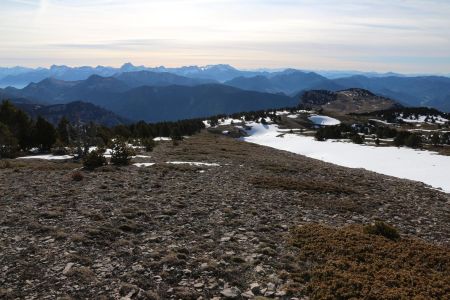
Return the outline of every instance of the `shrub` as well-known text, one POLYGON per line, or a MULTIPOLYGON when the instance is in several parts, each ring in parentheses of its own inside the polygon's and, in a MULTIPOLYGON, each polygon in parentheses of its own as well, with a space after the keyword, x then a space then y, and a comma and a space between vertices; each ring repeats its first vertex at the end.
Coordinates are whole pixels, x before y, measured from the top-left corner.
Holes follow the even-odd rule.
POLYGON ((398 232, 394 227, 387 224, 381 221, 376 221, 375 224, 365 226, 364 228, 364 232, 368 234, 380 235, 385 237, 391 240, 397 240, 401 237, 400 236, 398 232))
POLYGON ((176 129, 172 130, 170 137, 171 137, 173 145, 176 146, 178 146, 181 141, 183 140, 183 135, 182 137, 180 130, 178 128, 174 128, 176 129))
POLYGON ((95 150, 90 152, 90 153, 86 155, 83 161, 84 168, 89 169, 87 170, 92 170, 99 167, 106 165, 107 163, 106 159, 101 151, 95 150))
POLYGON ((73 173, 72 173, 71 177, 73 181, 82 181, 84 177, 82 173, 78 171, 73 173))
POLYGON ((288 257, 291 268, 285 268, 289 273, 289 278, 286 289, 289 296, 300 296, 311 299, 446 299, 448 292, 450 253, 446 247, 426 243, 417 239, 405 238, 395 242, 364 233, 361 225, 354 225, 341 228, 335 228, 314 224, 307 225, 291 228, 289 241, 293 248, 292 257, 288 257))
POLYGON ((399 131, 396 136, 394 140, 394 145, 398 147, 401 146, 405 145, 406 140, 408 139, 411 134, 411 133, 404 131, 399 131))
POLYGON ((55 144, 53 146, 51 150, 52 154, 55 155, 67 155, 68 153, 68 152, 64 144, 59 140, 57 140, 55 144))
POLYGON ((362 144, 364 143, 364 139, 361 135, 357 134, 355 134, 351 136, 351 139, 353 143, 358 144, 362 144))
POLYGON ((420 135, 416 134, 412 134, 405 140, 405 144, 407 147, 414 148, 418 148, 422 146, 422 139, 420 135))
POLYGON ((341 127, 339 126, 325 126, 327 127, 322 127, 318 129, 315 135, 316 140, 320 141, 324 141, 328 139, 337 139, 342 138, 341 127))
POLYGON ((113 147, 113 149, 111 155, 111 163, 115 165, 129 165, 132 158, 135 154, 134 150, 123 142, 117 142, 113 147))
POLYGON ((150 138, 146 138, 141 141, 141 145, 144 146, 146 151, 149 152, 153 151, 154 147, 156 146, 156 142, 152 139, 150 138))

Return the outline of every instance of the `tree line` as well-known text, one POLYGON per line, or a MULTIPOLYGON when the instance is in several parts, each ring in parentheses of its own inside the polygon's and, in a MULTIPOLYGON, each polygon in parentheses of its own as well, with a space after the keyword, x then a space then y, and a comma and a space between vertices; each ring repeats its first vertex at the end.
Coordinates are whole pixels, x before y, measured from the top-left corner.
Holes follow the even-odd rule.
POLYGON ((393 139, 393 144, 396 146, 406 146, 412 148, 420 148, 425 144, 429 144, 434 146, 445 145, 450 145, 450 132, 438 132, 438 131, 428 134, 424 134, 420 133, 394 129, 387 126, 382 126, 378 125, 373 122, 366 124, 357 124, 349 125, 344 123, 334 126, 327 126, 318 128, 315 134, 316 141, 324 141, 328 139, 341 139, 343 138, 350 139, 353 143, 360 144, 364 143, 364 139, 366 135, 375 136, 375 141, 378 145, 381 139, 393 139))
POLYGON ((55 151, 61 154, 69 147, 77 149, 79 155, 87 154, 87 148, 91 146, 106 147, 111 144, 113 139, 118 138, 125 140, 136 140, 144 146, 152 146, 154 137, 170 137, 176 141, 181 140, 183 136, 188 136, 200 132, 205 126, 201 119, 184 120, 172 122, 148 123, 142 121, 128 125, 119 125, 112 127, 103 126, 92 122, 86 123, 77 122, 76 124, 71 123, 63 116, 56 126, 53 125, 40 116, 35 119, 30 118, 25 112, 18 108, 8 101, 3 101, 0 105, 0 158, 12 158, 31 150, 38 152, 46 152, 55 151))

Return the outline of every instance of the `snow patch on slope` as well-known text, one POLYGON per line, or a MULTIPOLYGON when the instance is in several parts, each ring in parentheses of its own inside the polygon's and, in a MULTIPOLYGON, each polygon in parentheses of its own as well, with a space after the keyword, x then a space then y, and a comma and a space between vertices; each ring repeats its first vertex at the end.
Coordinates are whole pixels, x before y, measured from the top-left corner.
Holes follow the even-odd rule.
POLYGON ((341 122, 338 120, 337 119, 326 116, 320 115, 311 115, 311 116, 307 118, 316 125, 325 126, 330 126, 339 125, 341 122))
POLYGON ((317 141, 312 137, 303 136, 294 134, 287 134, 281 135, 277 125, 265 125, 253 123, 251 129, 246 131, 250 136, 241 138, 241 140, 303 155, 312 158, 351 168, 363 168, 367 170, 391 176, 423 182, 436 188, 440 188, 450 193, 450 181, 448 178, 448 170, 450 170, 450 156, 443 156, 431 151, 419 151, 408 148, 382 147, 369 146, 328 140, 324 142, 317 141))

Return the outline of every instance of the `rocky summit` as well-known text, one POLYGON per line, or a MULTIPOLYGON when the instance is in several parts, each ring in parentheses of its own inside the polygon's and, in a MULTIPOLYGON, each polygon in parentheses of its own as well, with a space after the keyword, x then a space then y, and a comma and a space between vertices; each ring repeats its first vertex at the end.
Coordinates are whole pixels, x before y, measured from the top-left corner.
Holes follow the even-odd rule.
POLYGON ((132 160, 141 167, 133 165, 123 167, 105 166, 93 171, 82 170, 80 163, 68 161, 20 160, 2 160, 0 164, 0 299, 301 299, 362 298, 382 299, 433 298, 448 299, 449 289, 450 196, 420 183, 381 175, 360 169, 351 169, 205 132, 186 139, 178 144, 163 141, 150 153, 141 153, 132 160))

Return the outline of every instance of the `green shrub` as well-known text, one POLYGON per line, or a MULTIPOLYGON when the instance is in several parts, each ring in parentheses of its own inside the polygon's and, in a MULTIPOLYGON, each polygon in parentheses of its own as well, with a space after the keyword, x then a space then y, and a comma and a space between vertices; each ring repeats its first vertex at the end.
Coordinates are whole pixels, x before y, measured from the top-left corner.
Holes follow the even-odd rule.
POLYGON ((52 154, 55 155, 67 155, 68 153, 68 151, 64 144, 59 140, 58 139, 51 149, 52 154))
POLYGON ((150 138, 146 138, 141 141, 141 145, 144 146, 146 151, 149 152, 153 151, 154 147, 156 146, 156 142, 152 139, 150 138))
POLYGON ((405 141, 405 145, 408 147, 413 148, 418 148, 422 146, 422 139, 420 135, 413 133, 415 134, 411 134, 405 141))
POLYGON ((410 137, 411 133, 404 131, 399 131, 396 136, 393 142, 394 142, 394 145, 398 147, 405 145, 406 140, 410 137))
POLYGON ((363 144, 364 142, 364 137, 362 137, 362 136, 358 134, 355 134, 351 136, 351 141, 356 144, 363 144))
POLYGON ((132 158, 135 154, 134 150, 131 147, 127 146, 125 142, 117 142, 113 147, 111 155, 111 163, 115 165, 129 165, 131 161, 132 158))
POLYGON ((341 126, 324 126, 326 127, 322 127, 317 130, 315 136, 316 140, 320 141, 324 141, 328 139, 338 139, 342 138, 342 130, 341 126))
POLYGON ((95 151, 92 151, 88 154, 86 156, 83 160, 83 164, 85 169, 92 170, 99 167, 106 165, 107 163, 106 159, 102 152, 97 150, 93 150, 95 151))
POLYGON ((401 237, 400 236, 398 232, 394 227, 389 225, 384 222, 380 221, 376 221, 375 224, 368 225, 364 227, 364 233, 378 235, 380 235, 391 240, 397 240, 401 237))

